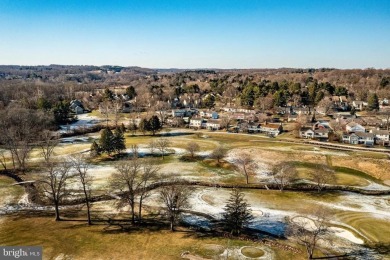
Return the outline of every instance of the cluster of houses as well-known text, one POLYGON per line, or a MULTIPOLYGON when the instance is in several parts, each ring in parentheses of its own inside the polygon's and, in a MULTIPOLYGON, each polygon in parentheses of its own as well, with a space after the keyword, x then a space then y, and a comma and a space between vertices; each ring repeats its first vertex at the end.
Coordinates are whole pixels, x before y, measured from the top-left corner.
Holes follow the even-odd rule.
POLYGON ((386 146, 390 146, 390 134, 388 130, 382 130, 378 128, 367 128, 356 122, 352 121, 344 125, 340 124, 340 120, 334 120, 333 122, 329 121, 319 121, 309 127, 303 127, 299 130, 299 134, 301 138, 315 139, 320 140, 329 140, 331 134, 334 133, 341 132, 339 139, 341 142, 351 144, 359 144, 367 146, 372 146, 375 144, 386 146))

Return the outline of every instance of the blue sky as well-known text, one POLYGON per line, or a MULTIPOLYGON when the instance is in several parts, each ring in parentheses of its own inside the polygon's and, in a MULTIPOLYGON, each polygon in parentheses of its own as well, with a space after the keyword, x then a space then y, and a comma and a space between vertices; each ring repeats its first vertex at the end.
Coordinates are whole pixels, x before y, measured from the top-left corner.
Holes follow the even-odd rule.
POLYGON ((390 0, 216 0, 212 1, 198 0, 136 0, 132 1, 118 0, 0 0, 0 64, 38 65, 59 64, 139 66, 153 68, 270 68, 289 67, 390 68, 390 0))

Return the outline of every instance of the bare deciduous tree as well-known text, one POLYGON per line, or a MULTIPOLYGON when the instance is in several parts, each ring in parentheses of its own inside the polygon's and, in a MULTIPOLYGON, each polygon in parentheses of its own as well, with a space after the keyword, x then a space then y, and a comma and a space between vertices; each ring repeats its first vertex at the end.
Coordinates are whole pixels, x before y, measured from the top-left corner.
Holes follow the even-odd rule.
POLYGON ((279 187, 280 190, 283 191, 284 187, 290 184, 297 176, 297 172, 295 167, 292 163, 288 162, 282 162, 274 167, 272 174, 275 182, 276 182, 279 187))
POLYGON ((221 128, 224 129, 228 129, 230 125, 231 121, 232 123, 232 119, 229 113, 227 116, 221 118, 221 128))
POLYGON ((46 164, 46 172, 42 178, 38 182, 43 192, 43 196, 47 198, 54 204, 55 210, 55 220, 57 221, 61 220, 60 215, 59 209, 60 205, 66 197, 70 195, 71 193, 68 187, 74 176, 71 172, 71 164, 66 161, 57 163, 55 162, 50 162, 46 164))
POLYGON ((194 159, 195 154, 200 150, 200 146, 195 142, 189 142, 186 147, 186 149, 190 154, 192 159, 193 157, 194 159))
POLYGON ((29 158, 30 152, 32 151, 34 144, 39 140, 39 132, 43 130, 49 120, 46 114, 28 109, 16 107, 12 108, 7 108, 7 110, 1 111, 0 118, 0 141, 3 143, 5 148, 10 152, 14 170, 18 169, 24 172, 26 169, 26 164, 29 158))
POLYGON ((335 175, 335 171, 326 165, 318 165, 311 174, 312 179, 315 183, 317 187, 318 192, 319 192, 328 184, 335 181, 336 179, 335 175))
POLYGON ((41 150, 41 154, 44 159, 46 163, 49 163, 50 159, 53 155, 54 149, 58 144, 59 143, 59 139, 58 135, 48 130, 43 130, 40 135, 40 141, 38 145, 41 150))
POLYGON ((75 155, 71 157, 70 158, 70 162, 71 162, 74 169, 76 170, 78 179, 80 184, 83 191, 87 209, 87 217, 88 225, 92 224, 90 211, 91 205, 90 206, 91 193, 92 189, 91 189, 93 178, 88 172, 90 166, 86 161, 86 157, 79 154, 80 155, 75 155))
POLYGON ((147 186, 151 184, 156 181, 157 181, 158 177, 158 172, 160 169, 155 163, 153 159, 148 159, 144 161, 143 160, 142 171, 139 180, 140 183, 137 195, 138 195, 139 201, 139 206, 138 217, 140 222, 142 219, 142 208, 144 199, 146 199, 150 194, 150 190, 147 189, 147 186))
POLYGON ((117 164, 115 168, 116 168, 116 173, 112 174, 110 182, 110 186, 112 190, 118 190, 121 192, 120 199, 118 206, 121 207, 126 204, 130 205, 131 220, 132 224, 135 224, 135 210, 136 192, 140 185, 137 181, 138 176, 141 168, 141 164, 140 159, 135 157, 131 160, 127 161, 123 161, 117 164))
POLYGON ((108 127, 109 119, 109 117, 112 111, 112 103, 109 101, 107 100, 101 103, 100 103, 99 107, 100 113, 104 115, 106 123, 106 127, 108 127))
POLYGON ((237 154, 236 159, 235 157, 234 162, 238 167, 241 173, 245 178, 246 182, 246 184, 249 184, 249 177, 253 172, 256 168, 256 165, 251 155, 245 152, 240 152, 242 153, 237 154))
POLYGON ((162 157, 163 160, 164 158, 164 156, 167 149, 170 146, 171 142, 166 138, 160 138, 156 140, 156 144, 158 149, 161 153, 162 157))
POLYGON ((5 156, 5 151, 1 150, 0 151, 0 163, 3 167, 6 172, 7 170, 7 158, 5 156))
POLYGON ((227 149, 221 145, 220 145, 216 147, 212 152, 210 156, 211 158, 216 159, 219 164, 221 159, 222 160, 225 157, 227 153, 227 149))
POLYGON ((160 191, 160 199, 164 205, 167 216, 170 222, 170 230, 173 231, 175 230, 175 225, 180 217, 180 216, 184 209, 189 207, 189 198, 192 191, 188 186, 176 184, 175 185, 167 186, 162 187, 160 191))
POLYGON ((134 158, 138 158, 139 156, 139 146, 136 144, 132 145, 131 144, 132 157, 134 158))
POLYGON ((116 128, 118 125, 118 123, 121 117, 122 107, 123 109, 123 103, 121 99, 115 99, 112 103, 112 110, 114 117, 114 123, 116 128))
POLYGON ((152 140, 151 140, 148 145, 148 147, 152 156, 154 156, 155 151, 157 148, 157 146, 156 141, 152 140))
POLYGON ((327 222, 329 222, 329 216, 327 212, 323 209, 319 209, 314 210, 310 219, 301 217, 295 218, 297 220, 292 219, 290 226, 288 227, 287 234, 297 239, 299 243, 303 245, 306 249, 308 259, 313 259, 314 252, 317 247, 319 240, 324 239, 324 235, 328 232, 327 222))
POLYGON ((157 179, 157 175, 160 168, 155 164, 153 160, 145 160, 134 157, 132 160, 120 162, 116 167, 117 172, 112 175, 110 182, 110 186, 112 190, 118 190, 121 192, 120 199, 118 206, 120 207, 127 204, 130 206, 131 220, 132 224, 135 224, 135 219, 136 215, 135 210, 135 204, 138 199, 139 204, 138 215, 139 220, 141 220, 142 214, 141 216, 142 210, 143 200, 148 197, 149 193, 147 186, 157 179))

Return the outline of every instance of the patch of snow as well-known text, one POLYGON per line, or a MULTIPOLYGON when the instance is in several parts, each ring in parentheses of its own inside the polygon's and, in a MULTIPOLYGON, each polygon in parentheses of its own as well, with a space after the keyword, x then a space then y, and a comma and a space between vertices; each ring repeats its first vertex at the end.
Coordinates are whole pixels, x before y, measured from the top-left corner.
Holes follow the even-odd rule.
POLYGON ((390 187, 388 186, 383 185, 370 181, 369 180, 370 184, 364 187, 360 187, 361 189, 370 190, 390 190, 390 187))
POLYGON ((364 241, 361 239, 357 237, 351 232, 345 229, 337 227, 330 227, 329 230, 331 230, 337 236, 348 240, 352 242, 352 243, 359 244, 364 244, 364 241))
POLYGON ((383 218, 390 219, 390 214, 388 201, 390 200, 390 195, 378 196, 370 196, 359 194, 352 193, 348 192, 343 192, 343 198, 338 204, 325 202, 316 202, 319 204, 331 208, 347 211, 366 213, 379 218, 383 218), (356 205, 359 207, 352 207, 349 205, 356 205))

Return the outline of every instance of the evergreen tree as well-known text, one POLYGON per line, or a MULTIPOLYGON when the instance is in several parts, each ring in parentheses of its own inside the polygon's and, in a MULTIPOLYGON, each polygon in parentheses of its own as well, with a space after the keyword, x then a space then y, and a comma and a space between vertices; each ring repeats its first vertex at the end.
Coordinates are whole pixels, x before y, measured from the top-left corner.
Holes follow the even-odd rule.
POLYGON ((368 98, 368 109, 372 111, 373 110, 378 110, 379 108, 379 102, 378 97, 376 93, 371 94, 368 98))
POLYGON ((69 102, 63 101, 59 101, 55 106, 53 110, 55 121, 57 124, 61 124, 68 123, 70 116, 70 106, 69 102))
POLYGON ((138 128, 143 134, 144 136, 145 134, 149 129, 149 121, 147 119, 143 118, 140 122, 138 128))
POLYGON ((125 140, 124 135, 121 129, 120 128, 116 128, 113 135, 113 143, 112 141, 113 150, 118 153, 126 149, 125 140))
POLYGON ((52 107, 52 105, 49 100, 48 100, 43 97, 39 97, 37 101, 37 108, 42 110, 46 110, 46 111, 51 109, 52 107))
POLYGON ((203 100, 204 104, 205 107, 208 108, 213 108, 215 105, 215 99, 214 95, 210 94, 208 94, 206 98, 203 100))
POLYGON ((105 88, 103 95, 103 97, 105 100, 112 101, 114 98, 114 94, 109 88, 105 88))
POLYGON ((130 86, 126 88, 126 93, 130 100, 131 99, 132 99, 136 97, 137 95, 137 94, 134 87, 132 86, 130 86))
POLYGON ((286 99, 284 95, 284 91, 278 91, 273 95, 274 101, 274 105, 278 107, 281 106, 285 106, 286 104, 286 99))
POLYGON ((113 143, 114 139, 114 136, 112 132, 109 128, 106 128, 101 131, 101 134, 99 142, 99 146, 101 151, 107 153, 109 156, 114 151, 114 147, 113 143))
POLYGON ((149 119, 148 124, 148 131, 151 131, 153 136, 154 136, 156 132, 162 129, 162 125, 158 117, 159 116, 154 115, 149 119))
POLYGON ((124 124, 122 123, 120 127, 120 129, 122 132, 123 133, 127 132, 126 131, 126 128, 124 124))
POLYGON ((96 157, 96 156, 100 155, 100 148, 98 144, 97 145, 96 141, 94 141, 91 146, 90 150, 90 154, 92 157, 96 157))
POLYGON ((318 104, 324 97, 324 92, 320 91, 318 92, 317 93, 315 97, 315 104, 318 104))
POLYGON ((247 224, 249 224, 253 217, 251 213, 250 206, 244 199, 244 194, 237 189, 233 189, 230 197, 224 209, 223 220, 227 230, 228 230, 234 235, 238 235, 247 224))

